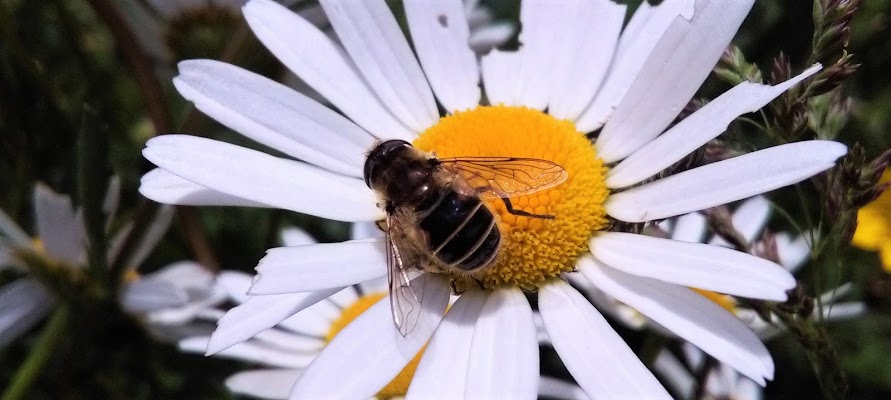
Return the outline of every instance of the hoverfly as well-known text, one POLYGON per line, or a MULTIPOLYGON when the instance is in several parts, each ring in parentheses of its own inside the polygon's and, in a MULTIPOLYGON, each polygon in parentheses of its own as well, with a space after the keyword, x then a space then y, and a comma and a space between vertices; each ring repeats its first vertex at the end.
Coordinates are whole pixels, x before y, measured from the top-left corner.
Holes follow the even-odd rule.
POLYGON ((534 214, 513 208, 510 197, 526 195, 557 186, 567 179, 568 173, 556 163, 542 159, 503 157, 471 157, 439 158, 419 150, 403 140, 389 140, 379 144, 369 153, 364 166, 364 178, 368 187, 376 191, 383 201, 379 204, 386 213, 386 218, 378 222, 378 227, 385 231, 390 299, 395 324, 404 337, 412 330, 420 310, 414 310, 423 301, 423 288, 412 288, 410 274, 421 271, 446 272, 468 275, 490 266, 497 256, 501 238, 494 215, 485 205, 483 198, 500 198, 509 214, 530 218, 553 219, 552 215, 534 214))

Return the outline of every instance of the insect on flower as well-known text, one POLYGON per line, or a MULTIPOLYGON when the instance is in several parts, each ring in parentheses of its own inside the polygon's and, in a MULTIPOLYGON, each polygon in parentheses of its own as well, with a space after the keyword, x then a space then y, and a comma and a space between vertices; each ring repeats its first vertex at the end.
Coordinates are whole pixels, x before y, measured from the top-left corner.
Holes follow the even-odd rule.
POLYGON ((390 300, 395 324, 403 335, 408 335, 416 322, 418 305, 423 299, 423 288, 411 284, 410 272, 417 271, 440 273, 450 272, 458 276, 468 276, 489 266, 496 257, 501 243, 501 235, 492 212, 486 207, 484 198, 500 198, 508 213, 527 218, 554 219, 553 215, 535 214, 514 208, 509 198, 530 194, 557 186, 567 179, 568 173, 555 162, 532 158, 494 157, 470 157, 440 158, 421 151, 402 140, 388 140, 377 145, 369 154, 364 167, 364 178, 367 185, 381 196, 386 219, 379 221, 379 226, 386 234, 386 243, 390 300))

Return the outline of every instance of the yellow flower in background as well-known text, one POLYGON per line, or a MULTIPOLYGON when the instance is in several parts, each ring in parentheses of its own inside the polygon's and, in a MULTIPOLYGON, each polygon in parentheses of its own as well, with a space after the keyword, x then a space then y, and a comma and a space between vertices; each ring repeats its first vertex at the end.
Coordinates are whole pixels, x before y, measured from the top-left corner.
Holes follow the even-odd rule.
MULTIPOLYGON (((858 225, 852 240, 853 245, 866 250, 879 251, 884 271, 891 273, 891 191, 885 190, 879 197, 859 210, 858 215, 858 225)), ((882 174, 879 185, 891 182, 891 167, 882 174)))

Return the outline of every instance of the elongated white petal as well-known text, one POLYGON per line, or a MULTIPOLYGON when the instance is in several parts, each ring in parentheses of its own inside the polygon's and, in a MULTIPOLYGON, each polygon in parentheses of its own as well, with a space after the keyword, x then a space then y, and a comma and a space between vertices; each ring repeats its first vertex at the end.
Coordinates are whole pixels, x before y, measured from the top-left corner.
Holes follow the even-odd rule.
POLYGON ((790 240, 787 236, 782 241, 783 235, 778 234, 776 238, 777 250, 780 262, 783 266, 793 273, 799 269, 807 260, 810 254, 812 238, 811 240, 812 233, 806 232, 794 240, 790 240))
POLYGON ((656 279, 671 283, 745 297, 778 301, 785 301, 787 297, 785 292, 796 285, 795 279, 782 267, 770 261, 745 253, 721 247, 698 243, 682 242, 636 234, 616 232, 603 232, 593 237, 589 244, 591 252, 596 258, 609 266, 630 274, 656 279))
POLYGON ((256 141, 296 158, 333 171, 361 178, 366 152, 374 143, 375 138, 347 119, 307 97, 281 84, 254 73, 226 63, 210 60, 190 60, 178 63, 179 75, 172 81, 181 95, 194 103, 199 110, 232 129, 256 141))
MULTIPOLYGON (((768 220, 770 212, 770 205, 766 199, 762 196, 755 196, 743 202, 732 214, 731 221, 734 228, 742 237, 748 243, 752 243, 762 231, 768 220)), ((730 244, 720 236, 715 235, 709 243, 715 245, 730 247, 730 244)))
POLYGON ((667 399, 671 398, 655 378, 608 323, 588 301, 564 281, 555 280, 543 286, 539 291, 539 308, 546 328, 555 348, 564 364, 585 392, 593 399, 618 399, 622 398, 647 399, 667 399))
MULTIPOLYGON (((307 368, 291 392, 290 399, 333 398, 365 399, 371 397, 393 379, 424 345, 442 320, 449 298, 449 286, 447 281, 427 274, 417 279, 426 279, 423 304, 414 306, 421 307, 421 314, 413 331, 403 338, 393 322, 389 300, 384 298, 359 316, 339 333, 307 368)), ((412 285, 420 283, 416 279, 412 285)))
POLYGON ((56 300, 52 293, 47 290, 34 279, 24 278, 0 287, 0 349, 28 331, 45 317, 56 304, 56 300))
POLYGON ((518 65, 522 56, 523 48, 513 52, 506 51, 494 50, 481 58, 481 65, 483 81, 487 97, 490 105, 504 105, 511 106, 520 104, 514 99, 514 94, 519 81, 519 70, 518 65))
POLYGON ((266 369, 264 370, 251 370, 237 373, 227 378, 225 384, 233 393, 251 396, 257 398, 275 400, 282 400, 287 399, 292 387, 301 374, 302 370, 298 369, 266 369))
POLYGON ((492 22, 484 26, 477 28, 472 28, 470 35, 468 39, 468 45, 477 55, 489 53, 492 49, 503 45, 513 37, 516 32, 517 28, 515 24, 508 22, 492 22))
POLYGON ((569 13, 578 7, 578 0, 556 2, 545 0, 525 0, 520 3, 520 20, 522 27, 519 37, 521 48, 519 62, 511 67, 517 70, 517 78, 514 89, 513 100, 515 104, 541 110, 546 109, 553 83, 549 73, 554 67, 556 53, 559 47, 553 44, 561 42, 561 34, 566 32, 566 21, 569 17, 569 13))
MULTIPOLYGON (((172 222, 175 211, 175 207, 168 205, 164 205, 158 208, 158 209, 132 253, 125 265, 132 266, 140 266, 151 253, 166 234, 172 222)), ((116 253, 109 252, 109 256, 116 253)))
POLYGON ((270 207, 271 206, 217 191, 190 181, 159 168, 155 168, 147 173, 141 178, 139 190, 142 195, 150 199, 164 204, 187 205, 216 206, 270 207))
POLYGON ((475 399, 505 398, 516 399, 536 399, 539 371, 538 345, 532 310, 522 291, 515 287, 495 289, 487 298, 480 312, 472 340, 465 392, 465 397, 475 399))
POLYGON ((688 399, 693 398, 696 383, 695 379, 688 369, 669 351, 664 347, 659 353, 653 363, 652 368, 655 374, 659 375, 670 389, 682 399, 688 399))
POLYGON ((586 400, 590 399, 581 387, 569 382, 559 379, 546 376, 541 376, 539 379, 539 386, 538 390, 539 396, 550 398, 568 400, 586 400))
POLYGON ((677 217, 675 226, 671 234, 671 240, 699 243, 701 242, 706 232, 706 219, 701 213, 691 213, 677 217))
POLYGON ((337 34, 358 69, 375 93, 397 118, 417 132, 422 132, 435 123, 439 117, 432 93, 423 73, 394 17, 384 0, 367 0, 358 2, 347 0, 321 0, 320 2, 337 34))
MULTIPOLYGON (((253 363, 257 363, 268 366, 284 368, 302 368, 309 364, 315 357, 317 353, 300 353, 292 351, 284 351, 283 349, 264 345, 260 343, 252 341, 239 343, 219 352, 214 356, 245 361, 253 363)), ((194 353, 202 353, 204 349, 209 346, 210 338, 206 337, 192 337, 181 340, 178 344, 180 350, 185 352, 194 353)))
MULTIPOLYGON (((254 336, 253 340, 275 347, 278 347, 287 351, 318 353, 326 344, 324 340, 316 337, 295 334, 285 330, 276 328, 272 328, 259 333, 254 336)), ((300 315, 302 312, 294 315, 300 315)))
POLYGON ((245 19, 258 39, 284 64, 304 81, 317 91, 353 121, 380 139, 395 138, 411 140, 416 134, 394 118, 384 107, 342 53, 340 48, 323 33, 310 23, 273 0, 252 0, 243 7, 245 19))
POLYGON ((676 18, 646 60, 639 73, 602 131, 595 145, 601 158, 606 162, 617 161, 629 155, 663 132, 691 98, 711 71, 728 45, 751 8, 755 0, 711 0, 697 2, 692 21, 676 18))
POLYGON ((274 326, 287 318, 333 294, 343 288, 337 288, 312 292, 279 295, 251 296, 242 304, 229 310, 219 321, 217 329, 210 338, 207 348, 207 355, 216 353, 244 341, 261 332, 274 326))
POLYGON ((283 245, 288 247, 308 245, 317 243, 317 240, 312 237, 309 233, 302 229, 294 227, 290 227, 283 229, 280 233, 280 241, 283 245))
POLYGON ((715 303, 685 287, 669 284, 653 279, 630 275, 599 263, 589 256, 578 261, 578 268, 594 285, 624 303, 636 309, 670 331, 693 344, 722 362, 726 363, 763 385, 765 377, 772 378, 774 370, 773 362, 766 348, 752 331, 736 317, 715 303))
POLYGON ((230 271, 226 270, 219 273, 216 278, 216 285, 228 295, 229 299, 237 304, 241 304, 245 302, 249 296, 247 294, 248 291, 252 282, 252 276, 246 273, 238 271, 230 271))
POLYGON ((468 23, 464 15, 464 6, 460 0, 411 0, 403 3, 412 40, 420 62, 434 92, 447 111, 452 112, 474 108, 479 104, 481 92, 479 86, 480 74, 476 56, 468 45, 469 31, 468 23))
POLYGON ((309 291, 337 287, 342 287, 387 275, 387 262, 383 238, 371 242, 349 242, 325 244, 318 244, 270 249, 257 267, 258 274, 249 292, 251 294, 277 294, 309 291))
POLYGON ((257 151, 214 140, 185 135, 165 135, 149 140, 142 154, 150 161, 174 174, 203 186, 234 196, 276 207, 336 220, 353 221, 374 220, 382 214, 376 206, 376 196, 361 180, 347 177, 303 163, 276 157, 257 151))
POLYGON ((608 214, 623 221, 640 222, 664 218, 700 210, 749 197, 793 184, 832 167, 836 159, 847 153, 844 144, 830 141, 812 140, 777 146, 714 163, 690 170, 609 196, 605 206, 608 214))
POLYGON ((732 121, 742 114, 757 111, 796 84, 820 70, 821 66, 817 64, 795 77, 775 86, 771 86, 748 82, 741 83, 710 102, 657 138, 636 151, 609 171, 606 182, 608 187, 615 188, 630 186, 654 175, 671 165, 724 132, 732 121))
POLYGON ((576 125, 581 132, 590 132, 603 126, 625 95, 661 38, 672 24, 686 24, 693 17, 695 0, 665 0, 655 7, 648 2, 642 2, 622 32, 607 76, 593 101, 578 119, 576 125))
POLYGON ((188 295, 184 289, 176 286, 172 283, 159 280, 145 279, 141 279, 127 285, 122 296, 121 302, 121 306, 125 311, 133 313, 146 312, 172 307, 178 307, 187 303, 189 299, 188 295))
POLYGON ((552 76, 548 113, 558 119, 576 119, 591 101, 606 74, 617 45, 627 6, 606 0, 580 1, 573 2, 558 25, 552 27, 564 33, 556 43, 555 58, 553 62, 554 69, 547 72, 545 76, 552 76))
POLYGON ((410 400, 415 399, 444 398, 458 399, 464 397, 467 369, 471 355, 471 345, 474 335, 475 325, 486 299, 482 291, 469 291, 462 294, 449 310, 428 344, 412 379, 406 398, 410 400))
POLYGON ((58 194, 44 184, 38 183, 34 189, 33 199, 37 233, 47 254, 50 258, 62 261, 74 266, 80 266, 86 261, 84 227, 81 219, 72 206, 70 196, 58 194))

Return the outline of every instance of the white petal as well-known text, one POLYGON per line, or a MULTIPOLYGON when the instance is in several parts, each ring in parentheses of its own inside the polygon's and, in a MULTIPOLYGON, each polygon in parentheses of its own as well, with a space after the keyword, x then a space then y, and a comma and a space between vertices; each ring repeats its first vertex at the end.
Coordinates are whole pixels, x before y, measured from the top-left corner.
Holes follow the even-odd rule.
POLYGON ((791 272, 794 273, 805 263, 810 255, 811 247, 811 233, 806 232, 794 240, 787 240, 783 243, 780 242, 780 235, 777 236, 777 250, 779 258, 781 264, 791 272))
POLYGON ((314 244, 318 242, 309 233, 302 229, 294 227, 286 227, 280 233, 280 240, 283 245, 290 247, 314 244))
POLYGON ((473 51, 477 54, 484 54, 495 48, 503 45, 515 36, 517 28, 513 23, 507 22, 494 22, 478 28, 473 28, 468 39, 468 44, 473 51))
POLYGON ((285 209, 337 220, 351 221, 373 220, 382 213, 375 205, 377 197, 361 180, 347 177, 303 163, 276 157, 263 153, 223 142, 187 135, 166 135, 150 139, 142 155, 160 167, 185 179, 227 194, 285 209))
POLYGON ((692 21, 676 18, 646 60, 635 80, 617 107, 595 143, 598 153, 605 162, 617 161, 629 155, 663 132, 688 102, 716 64, 754 3, 754 0, 713 0, 698 2, 692 21))
POLYGON ((302 370, 294 369, 269 369, 265 370, 251 370, 237 373, 227 378, 225 384, 232 392, 257 398, 275 400, 282 400, 287 399, 292 387, 301 374, 302 370))
MULTIPOLYGON (((158 209, 126 263, 125 265, 136 267, 141 265, 151 253, 166 234, 172 222, 175 211, 175 207, 167 205, 161 205, 158 209)), ((110 251, 108 255, 117 254, 117 251, 113 252, 110 251)), ((127 230, 132 229, 132 224, 127 230)))
POLYGON ((777 146, 710 164, 690 170, 609 196, 605 206, 608 214, 618 219, 629 222, 639 222, 664 218, 712 207, 759 194, 798 182, 832 167, 835 160, 846 153, 846 147, 842 144, 830 141, 812 140, 777 146))
POLYGON ((532 309, 522 291, 514 286, 494 290, 487 298, 480 312, 473 335, 465 392, 465 398, 476 399, 508 398, 513 399, 536 399, 539 374, 539 354, 532 309))
POLYGON ((337 287, 342 287, 387 275, 387 262, 383 238, 371 242, 350 242, 319 244, 269 249, 256 268, 258 274, 249 292, 251 294, 277 294, 309 291, 337 287))
MULTIPOLYGON (((818 318, 828 321, 835 321, 853 318, 863 315, 867 310, 865 304, 861 302, 845 302, 841 303, 827 304, 823 305, 823 315, 818 318)), ((817 314, 819 310, 815 310, 815 314, 817 314)))
MULTIPOLYGON (((283 351, 283 349, 264 345, 260 343, 251 341, 236 344, 216 354, 216 357, 228 358, 262 364, 263 365, 284 368, 302 368, 309 364, 315 357, 317 353, 299 353, 291 351, 283 351)), ((209 346, 210 339, 206 337, 192 337, 181 340, 178 344, 181 351, 191 353, 200 353, 209 346)))
POLYGON ((384 233, 377 227, 376 223, 372 222, 356 222, 351 225, 351 231, 350 238, 353 240, 357 240, 373 238, 379 238, 384 236, 384 233))
POLYGON ((0 209, 0 232, 12 241, 15 246, 24 247, 30 247, 33 243, 31 237, 11 218, 4 212, 0 209))
POLYGON ((692 399, 696 382, 693 376, 681 362, 669 351, 664 347, 656 357, 652 367, 653 371, 660 376, 673 391, 673 393, 678 394, 681 399, 692 399))
POLYGON ((172 283, 159 280, 141 279, 127 285, 122 296, 121 303, 121 307, 126 311, 130 313, 138 313, 158 310, 165 308, 182 306, 187 303, 189 299, 188 295, 184 289, 176 286, 172 283))
POLYGON ((661 38, 673 23, 684 24, 693 17, 695 0, 665 0, 655 7, 648 2, 642 2, 621 34, 608 74, 594 100, 576 122, 578 129, 582 132, 592 131, 603 126, 625 95, 661 38))
POLYGON ((713 302, 685 287, 669 284, 653 279, 633 276, 598 263, 593 258, 587 257, 580 260, 578 264, 580 270, 593 284, 619 300, 633 307, 670 331, 693 344, 722 362, 726 363, 764 385, 764 377, 772 378, 774 367, 770 354, 758 338, 749 328, 733 315, 713 302))
POLYGON ((257 38, 283 63, 303 80, 321 94, 348 117, 369 132, 379 138, 396 138, 410 140, 416 135, 390 114, 340 51, 339 47, 313 25, 284 7, 271 0, 251 0, 243 8, 245 18, 257 38))
POLYGON ((706 232, 706 225, 707 221, 703 215, 699 213, 689 213, 676 218, 677 222, 671 234, 671 240, 699 243, 701 242, 706 232))
POLYGON ((82 221, 72 206, 70 197, 56 193, 45 184, 39 183, 34 188, 33 198, 37 232, 47 254, 51 258, 77 266, 81 265, 86 261, 84 229, 82 221))
POLYGON ((567 18, 554 28, 565 32, 563 37, 557 42, 556 58, 554 62, 554 70, 548 72, 545 76, 553 76, 548 113, 558 119, 576 119, 592 100, 606 73, 617 45, 627 6, 614 3, 609 0, 597 0, 595 1, 576 1, 570 9, 567 18))
POLYGON ((763 400, 764 396, 764 389, 750 379, 740 378, 737 382, 736 386, 731 395, 733 399, 742 400, 763 400))
POLYGON ((641 330, 647 327, 649 321, 638 311, 622 303, 590 283, 590 281, 578 274, 569 274, 567 277, 569 282, 581 292, 597 309, 601 313, 621 323, 626 327, 633 330, 641 330))
POLYGON ((32 279, 24 278, 0 287, 0 349, 27 332, 50 312, 56 303, 55 297, 46 289, 36 281, 32 279))
MULTIPOLYGON (((427 279, 423 303, 419 305, 422 314, 412 332, 403 338, 393 322, 389 300, 384 298, 359 316, 339 333, 309 366, 292 390, 290 399, 335 398, 365 399, 373 396, 400 372, 422 348, 442 320, 448 302, 449 286, 447 281, 427 274, 417 279, 427 279)), ((415 280, 413 286, 420 282, 415 280)))
POLYGON ((481 94, 479 86, 480 74, 476 56, 468 45, 469 27, 464 15, 464 8, 461 0, 411 0, 403 3, 414 46, 423 69, 437 98, 449 112, 470 109, 478 106, 481 94))
MULTIPOLYGON (((316 353, 320 351, 326 344, 324 340, 319 338, 296 334, 281 329, 273 328, 259 333, 254 336, 253 340, 267 344, 274 347, 278 347, 286 351, 302 352, 307 353, 307 352, 316 353)), ((295 315, 304 314, 302 312, 295 315)))
POLYGON ((358 2, 349 0, 321 0, 320 2, 338 36, 362 75, 385 105, 406 125, 417 132, 422 132, 435 123, 439 117, 432 93, 423 73, 394 17, 384 0, 367 0, 358 2))
POLYGON ((611 188, 625 187, 647 179, 673 164, 724 132, 732 121, 742 114, 758 111, 774 99, 796 84, 820 70, 821 66, 817 64, 795 77, 775 86, 771 86, 748 82, 743 82, 721 95, 674 126, 662 135, 648 143, 609 171, 607 177, 607 186, 611 188))
POLYGON ((160 168, 155 168, 144 175, 141 179, 139 190, 142 195, 150 199, 164 204, 187 205, 218 206, 267 207, 271 206, 254 201, 248 200, 211 189, 182 178, 160 168))
POLYGON ((588 301, 564 281, 555 280, 539 289, 539 307, 545 326, 562 361, 577 382, 592 399, 617 399, 621 398, 648 399, 670 399, 669 395, 622 339, 588 301))
POLYGON ((210 60, 190 60, 178 63, 179 75, 172 81, 181 95, 195 104, 196 108, 228 127, 258 142, 296 158, 333 171, 356 177, 361 177, 367 150, 373 146, 375 138, 347 119, 307 97, 281 84, 254 73, 226 63, 210 60))
POLYGON ((216 278, 216 283, 229 297, 232 301, 238 304, 244 303, 248 297, 247 293, 252 282, 252 276, 249 275, 243 272, 235 271, 221 271, 216 278))
POLYGON ((544 397, 557 399, 574 400, 585 400, 589 399, 588 395, 578 386, 572 383, 559 379, 546 376, 541 376, 539 379, 539 386, 538 393, 540 397, 544 397))
MULTIPOLYGON (((762 196, 755 196, 745 201, 733 212, 731 221, 734 228, 742 237, 747 243, 751 244, 762 231, 768 220, 770 212, 770 205, 766 199, 762 196)), ((720 236, 715 235, 709 243, 715 245, 730 247, 730 244, 720 236)))
POLYGON ((481 63, 482 75, 488 103, 492 105, 498 105, 500 104, 510 106, 518 105, 514 97, 515 90, 519 81, 519 70, 518 66, 523 56, 521 56, 523 49, 515 51, 506 51, 494 50, 481 58, 481 63))
POLYGON ((342 288, 294 294, 257 296, 251 296, 242 304, 229 310, 219 321, 218 327, 212 336, 207 347, 207 354, 213 354, 244 341, 261 332, 274 326, 287 318, 333 294, 342 288))
POLYGON ((154 272, 145 275, 141 280, 149 280, 165 282, 181 288, 207 288, 211 286, 214 278, 213 274, 200 264, 192 261, 180 261, 169 264, 154 272))
POLYGON ((458 399, 463 398, 467 376, 467 368, 471 355, 471 345, 474 334, 475 325, 486 299, 483 291, 471 290, 462 294, 449 310, 428 344, 413 377, 406 398, 410 400, 415 399, 445 398, 458 399))
POLYGON ((636 234, 616 232, 603 232, 593 237, 589 244, 591 252, 597 259, 609 266, 630 274, 656 279, 671 283, 745 297, 778 301, 785 301, 787 297, 785 292, 796 285, 795 279, 782 267, 770 261, 745 253, 717 246, 697 243, 682 242, 636 234))
POLYGON ((579 2, 557 2, 545 0, 525 0, 520 3, 520 22, 522 27, 519 37, 521 47, 519 63, 511 67, 518 69, 513 98, 515 104, 541 110, 545 109, 549 99, 553 81, 547 78, 554 65, 557 47, 553 43, 562 43, 561 36, 566 26, 564 18, 572 9, 567 5, 579 2))

